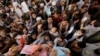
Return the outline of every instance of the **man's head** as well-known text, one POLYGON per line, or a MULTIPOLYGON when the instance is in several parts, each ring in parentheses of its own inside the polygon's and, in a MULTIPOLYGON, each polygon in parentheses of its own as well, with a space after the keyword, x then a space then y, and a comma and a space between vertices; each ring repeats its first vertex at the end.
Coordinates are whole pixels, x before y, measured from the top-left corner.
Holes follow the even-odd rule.
POLYGON ((87 5, 83 5, 81 8, 81 13, 85 13, 88 9, 88 6, 87 5))
POLYGON ((53 22, 53 18, 51 17, 52 16, 48 17, 47 21, 49 22, 47 23, 52 23, 53 22))
POLYGON ((61 3, 61 6, 63 6, 65 5, 65 1, 61 1, 60 5, 61 3))
POLYGON ((56 33, 57 29, 58 28, 54 27, 52 28, 51 28, 50 32, 55 33, 56 33))
POLYGON ((36 18, 37 24, 40 24, 42 20, 42 18, 40 17, 38 17, 36 18))
POLYGON ((33 19, 35 19, 37 16, 35 12, 34 12, 31 14, 33 19))
POLYGON ((79 31, 78 29, 75 33, 76 36, 81 36, 85 34, 85 30, 81 29, 79 31))
POLYGON ((61 24, 63 27, 68 25, 69 24, 68 21, 62 21, 61 24))
POLYGON ((100 55, 100 48, 96 49, 94 51, 95 54, 100 55))

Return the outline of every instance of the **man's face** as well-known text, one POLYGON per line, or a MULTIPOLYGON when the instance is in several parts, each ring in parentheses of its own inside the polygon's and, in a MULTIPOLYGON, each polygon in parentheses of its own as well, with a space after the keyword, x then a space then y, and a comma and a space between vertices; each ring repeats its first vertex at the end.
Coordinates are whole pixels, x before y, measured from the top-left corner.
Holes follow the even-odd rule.
POLYGON ((48 18, 47 22, 48 20, 48 23, 52 23, 53 22, 52 18, 48 18))
POLYGON ((61 22, 62 26, 67 26, 68 24, 68 22, 67 21, 63 21, 61 22))
POLYGON ((8 11, 9 11, 9 9, 6 5, 5 10, 8 11))
POLYGON ((36 34, 32 34, 32 39, 36 39, 36 34))
POLYGON ((24 22, 28 24, 30 21, 31 20, 27 20, 24 22))
POLYGON ((61 6, 64 6, 65 4, 65 2, 63 0, 61 3, 61 6))
POLYGON ((72 8, 74 8, 78 5, 75 3, 74 3, 72 4, 72 8))
POLYGON ((41 20, 37 20, 37 24, 40 24, 41 22, 41 20))
POLYGON ((34 18, 36 18, 36 14, 32 14, 32 18, 36 19, 34 18))
POLYGON ((4 30, 2 30, 1 32, 0 30, 0 35, 1 37, 5 37, 6 35, 6 34, 4 30))
POLYGON ((57 29, 56 28, 52 28, 51 31, 52 33, 56 33, 57 29))
POLYGON ((58 17, 58 14, 56 13, 55 12, 53 16, 56 18, 58 17))
POLYGON ((84 13, 87 11, 87 7, 83 8, 82 7, 81 12, 84 13))
POLYGON ((45 40, 49 40, 49 36, 45 36, 45 40))
POLYGON ((41 24, 37 26, 37 30, 38 32, 42 32, 42 24, 41 24))
POLYGON ((10 43, 10 39, 6 39, 5 42, 5 44, 9 44, 10 43))
POLYGON ((29 32, 25 29, 23 29, 23 33, 26 34, 29 32))

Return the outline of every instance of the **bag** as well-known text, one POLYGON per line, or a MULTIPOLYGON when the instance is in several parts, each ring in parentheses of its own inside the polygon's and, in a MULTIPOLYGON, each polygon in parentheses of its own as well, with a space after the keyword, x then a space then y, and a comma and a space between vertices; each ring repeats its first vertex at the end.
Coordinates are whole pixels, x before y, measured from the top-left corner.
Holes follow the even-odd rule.
POLYGON ((25 45, 22 50, 21 53, 22 54, 26 54, 31 55, 36 52, 39 48, 39 45, 25 45))

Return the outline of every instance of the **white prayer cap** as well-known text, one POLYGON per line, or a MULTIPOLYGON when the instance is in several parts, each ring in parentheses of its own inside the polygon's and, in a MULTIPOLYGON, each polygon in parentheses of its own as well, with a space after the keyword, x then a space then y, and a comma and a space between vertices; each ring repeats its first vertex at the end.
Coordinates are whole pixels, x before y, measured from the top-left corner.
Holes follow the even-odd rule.
POLYGON ((52 1, 52 6, 55 6, 56 5, 56 1, 52 1))
POLYGON ((86 21, 88 19, 85 15, 85 17, 83 17, 82 22, 86 21))
POLYGON ((22 37, 19 35, 15 37, 17 38, 15 39, 20 39, 22 37))
POLYGON ((44 3, 40 3, 40 6, 43 7, 44 7, 44 3))
POLYGON ((37 17, 36 20, 39 21, 37 20, 42 20, 42 18, 41 17, 37 17))

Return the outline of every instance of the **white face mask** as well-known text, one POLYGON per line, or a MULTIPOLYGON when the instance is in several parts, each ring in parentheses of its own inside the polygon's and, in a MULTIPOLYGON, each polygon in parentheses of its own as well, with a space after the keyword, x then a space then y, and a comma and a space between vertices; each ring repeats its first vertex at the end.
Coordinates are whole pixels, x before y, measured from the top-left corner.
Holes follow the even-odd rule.
POLYGON ((77 32, 73 35, 77 36, 80 36, 80 33, 77 32))

